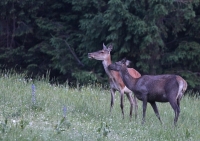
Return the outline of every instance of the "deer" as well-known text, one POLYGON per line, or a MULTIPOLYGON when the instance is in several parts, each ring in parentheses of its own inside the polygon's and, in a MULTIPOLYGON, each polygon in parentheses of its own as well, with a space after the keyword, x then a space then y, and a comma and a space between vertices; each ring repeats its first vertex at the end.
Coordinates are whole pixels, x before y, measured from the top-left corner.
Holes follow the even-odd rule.
POLYGON ((127 88, 131 90, 138 99, 143 102, 142 108, 143 106, 143 111, 142 124, 144 124, 145 120, 147 104, 147 102, 150 103, 154 111, 154 112, 161 123, 162 124, 156 102, 169 102, 175 114, 174 121, 174 123, 175 127, 178 120, 178 119, 180 111, 180 101, 183 96, 183 95, 187 88, 187 82, 180 76, 173 74, 153 75, 142 75, 141 77, 137 78, 132 77, 129 72, 126 64, 127 60, 125 59, 121 59, 123 60, 110 64, 108 67, 109 70, 113 70, 119 72, 120 75, 123 81, 127 88))
MULTIPOLYGON (((130 103, 130 121, 132 117, 132 115, 133 106, 135 106, 135 119, 137 116, 137 109, 138 107, 136 97, 132 97, 132 91, 126 87, 122 80, 122 79, 118 72, 114 71, 108 69, 108 66, 112 63, 111 59, 111 55, 110 52, 112 51, 113 47, 114 46, 110 45, 107 47, 106 47, 103 42, 103 49, 95 52, 89 53, 88 54, 88 58, 102 61, 103 66, 105 71, 109 78, 110 90, 111 95, 110 112, 111 113, 114 104, 115 94, 117 90, 120 94, 120 105, 123 118, 124 120, 124 102, 123 104, 124 98, 124 93, 125 93, 130 103)), ((139 72, 132 68, 128 68, 128 70, 131 76, 135 78, 139 78, 141 75, 139 72)))

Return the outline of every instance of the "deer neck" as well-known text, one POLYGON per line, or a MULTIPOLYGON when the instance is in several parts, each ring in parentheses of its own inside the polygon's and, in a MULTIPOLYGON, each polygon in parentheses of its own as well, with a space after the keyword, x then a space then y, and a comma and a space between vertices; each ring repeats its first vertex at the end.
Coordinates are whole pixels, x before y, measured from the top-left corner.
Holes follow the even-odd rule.
POLYGON ((104 67, 105 71, 110 78, 112 78, 112 76, 111 72, 108 68, 108 66, 112 63, 110 55, 108 58, 102 61, 102 63, 104 67))
POLYGON ((133 78, 129 73, 127 68, 123 68, 119 71, 121 78, 122 78, 124 83, 127 87, 128 88, 133 91, 134 89, 135 91, 135 86, 138 79, 137 78, 133 78))

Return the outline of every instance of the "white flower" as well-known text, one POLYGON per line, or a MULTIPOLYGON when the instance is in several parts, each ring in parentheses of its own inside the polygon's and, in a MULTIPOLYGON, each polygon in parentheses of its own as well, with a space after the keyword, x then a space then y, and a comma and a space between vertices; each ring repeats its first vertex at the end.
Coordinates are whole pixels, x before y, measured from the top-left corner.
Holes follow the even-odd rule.
POLYGON ((16 123, 16 120, 12 120, 13 123, 16 123))

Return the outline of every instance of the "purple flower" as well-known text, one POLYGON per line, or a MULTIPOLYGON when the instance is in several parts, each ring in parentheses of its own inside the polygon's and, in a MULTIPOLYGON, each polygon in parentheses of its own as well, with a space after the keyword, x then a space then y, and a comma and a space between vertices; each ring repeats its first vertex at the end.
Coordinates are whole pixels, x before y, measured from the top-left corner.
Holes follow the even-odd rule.
POLYGON ((67 107, 65 105, 63 108, 63 117, 66 117, 67 111, 67 107))
POLYGON ((32 84, 32 102, 34 106, 36 103, 36 99, 35 86, 36 85, 32 84))

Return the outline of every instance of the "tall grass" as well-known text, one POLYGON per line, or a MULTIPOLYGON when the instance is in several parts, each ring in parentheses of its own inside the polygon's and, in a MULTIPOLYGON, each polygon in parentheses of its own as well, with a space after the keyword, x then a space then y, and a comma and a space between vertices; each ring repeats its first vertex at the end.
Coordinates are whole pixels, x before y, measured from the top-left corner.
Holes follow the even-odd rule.
POLYGON ((130 123, 129 118, 129 103, 126 97, 125 100, 125 118, 123 121, 119 103, 119 93, 116 94, 115 104, 111 114, 109 113, 110 103, 110 91, 102 88, 101 85, 90 85, 81 87, 71 88, 67 85, 50 85, 47 80, 41 79, 33 82, 31 79, 24 79, 25 76, 16 74, 6 73, 2 73, 0 79, 0 140, 7 141, 15 140, 26 141, 52 141, 58 140, 77 141, 102 141, 100 140, 112 141, 149 140, 147 141, 175 140, 179 141, 188 140, 193 140, 195 141, 200 139, 200 132, 199 128, 200 118, 200 101, 198 96, 189 97, 186 93, 181 102, 181 111, 177 127, 173 127, 173 122, 174 114, 172 109, 168 103, 162 104, 158 103, 158 108, 163 122, 162 126, 156 117, 150 105, 147 106, 146 122, 143 126, 141 123, 142 111, 142 102, 138 101, 139 105, 138 112, 138 117, 135 121, 134 117, 130 123), (35 102, 33 102, 33 98, 32 83, 35 87, 35 102))

